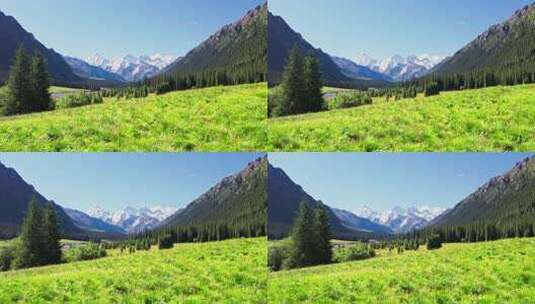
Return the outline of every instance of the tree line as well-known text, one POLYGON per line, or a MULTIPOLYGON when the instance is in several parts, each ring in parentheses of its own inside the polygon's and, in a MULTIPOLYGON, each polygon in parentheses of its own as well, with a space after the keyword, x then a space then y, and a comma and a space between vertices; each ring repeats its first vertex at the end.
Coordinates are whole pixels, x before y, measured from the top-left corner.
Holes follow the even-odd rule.
POLYGON ((52 109, 53 105, 49 92, 50 82, 50 78, 46 61, 43 55, 38 52, 30 56, 22 44, 17 50, 9 74, 6 84, 7 90, 2 107, 2 111, 4 115, 13 115, 44 111, 52 109))

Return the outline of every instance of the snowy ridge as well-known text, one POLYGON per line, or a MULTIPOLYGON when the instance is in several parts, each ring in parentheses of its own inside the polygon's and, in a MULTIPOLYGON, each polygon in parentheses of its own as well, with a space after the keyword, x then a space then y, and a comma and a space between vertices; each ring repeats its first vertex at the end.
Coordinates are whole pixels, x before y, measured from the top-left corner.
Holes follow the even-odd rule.
POLYGON ((365 206, 354 212, 357 216, 368 219, 376 223, 384 225, 388 227, 397 233, 403 233, 422 228, 438 216, 445 212, 448 209, 439 207, 419 206, 420 207, 415 206, 407 208, 395 207, 389 210, 382 212, 378 212, 366 206, 365 206))
POLYGON ((137 81, 149 77, 151 77, 157 74, 163 69, 177 60, 179 56, 164 54, 143 55, 138 57, 131 55, 111 60, 106 58, 99 54, 96 54, 84 60, 90 64, 99 67, 105 70, 119 75, 128 81, 137 81))
POLYGON ((447 57, 443 56, 426 54, 418 55, 410 55, 406 57, 395 55, 391 57, 380 60, 374 58, 367 54, 359 54, 352 59, 357 64, 368 67, 372 70, 388 75, 397 81, 404 81, 423 76, 429 72, 434 67, 443 61, 447 57))
POLYGON ((163 221, 177 212, 177 209, 172 207, 165 207, 159 206, 138 208, 128 207, 115 212, 111 212, 97 206, 96 206, 87 211, 87 214, 104 222, 118 226, 122 228, 129 233, 135 233, 154 228, 163 221))

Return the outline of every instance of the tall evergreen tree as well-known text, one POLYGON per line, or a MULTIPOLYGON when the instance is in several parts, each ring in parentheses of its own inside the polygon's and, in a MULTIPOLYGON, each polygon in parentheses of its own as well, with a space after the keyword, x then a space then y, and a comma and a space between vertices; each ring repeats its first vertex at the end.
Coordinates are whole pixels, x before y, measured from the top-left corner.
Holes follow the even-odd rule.
POLYGON ((43 239, 43 246, 44 264, 57 264, 61 262, 61 254, 62 256, 60 241, 60 234, 56 211, 51 203, 45 208, 44 217, 43 230, 45 235, 43 239))
POLYGON ((321 207, 316 208, 316 228, 317 232, 316 241, 316 260, 318 264, 326 264, 331 263, 332 259, 332 246, 330 241, 332 236, 330 228, 329 216, 325 208, 320 206, 321 207))
POLYGON ((4 109, 5 115, 14 115, 28 112, 29 110, 27 105, 31 103, 34 97, 32 92, 33 92, 32 84, 29 77, 30 73, 30 59, 23 45, 21 45, 16 52, 14 61, 11 67, 9 76, 7 81, 8 95, 4 109))
POLYGON ((305 83, 303 75, 304 73, 304 58, 298 46, 294 45, 289 54, 287 65, 285 67, 282 79, 281 85, 283 97, 278 114, 283 115, 303 113, 303 109, 300 105, 307 96, 305 83))
POLYGON ((31 112, 45 111, 51 109, 52 102, 49 91, 50 83, 49 81, 50 77, 47 66, 46 60, 41 53, 37 53, 32 59, 30 75, 30 79, 32 83, 32 87, 34 94, 34 98, 33 103, 28 106, 31 112))
POLYGON ((43 212, 35 197, 30 202, 26 216, 23 222, 15 261, 14 259, 14 268, 24 268, 42 265, 44 264, 42 253, 43 253, 43 240, 46 235, 43 230, 43 212))
POLYGON ((291 234, 292 246, 287 266, 291 268, 308 266, 316 264, 316 240, 315 238, 317 235, 315 227, 315 214, 312 208, 310 208, 306 202, 302 202, 300 205, 299 211, 294 223, 291 234))
POLYGON ((323 101, 322 90, 323 84, 322 77, 318 60, 312 56, 306 56, 304 62, 304 72, 303 77, 305 82, 306 98, 300 101, 300 108, 302 108, 302 112, 317 112, 322 110, 323 106, 323 101))

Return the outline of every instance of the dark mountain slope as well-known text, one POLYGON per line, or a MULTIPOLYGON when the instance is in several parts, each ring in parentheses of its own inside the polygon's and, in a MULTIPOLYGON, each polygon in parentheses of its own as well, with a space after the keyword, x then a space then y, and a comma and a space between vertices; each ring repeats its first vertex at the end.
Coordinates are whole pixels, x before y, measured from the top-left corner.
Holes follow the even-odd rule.
POLYGON ((357 231, 346 227, 330 208, 321 202, 316 200, 303 190, 302 187, 294 183, 282 169, 268 165, 268 217, 268 235, 270 239, 279 239, 287 236, 291 229, 300 204, 304 201, 312 207, 316 207, 322 205, 327 207, 332 232, 336 238, 345 239, 370 238, 373 234, 363 231, 357 231))
POLYGON ((214 34, 182 58, 165 69, 165 74, 169 75, 219 71, 225 71, 234 75, 243 75, 243 77, 256 76, 260 80, 265 79, 267 68, 267 3, 250 11, 242 18, 235 23, 224 26, 221 30, 214 34))
POLYGON ((52 49, 48 49, 35 38, 32 34, 25 31, 17 21, 12 16, 7 16, 0 11, 0 83, 6 80, 17 48, 22 44, 26 49, 30 53, 40 52, 47 60, 49 71, 52 77, 56 82, 69 83, 82 81, 81 78, 74 74, 71 68, 65 61, 61 55, 57 53, 52 49))
POLYGON ((526 221, 535 222, 535 158, 532 157, 517 164, 512 170, 502 175, 492 179, 455 206, 455 207, 432 222, 432 226, 458 226, 476 223, 490 223, 500 225, 507 225, 513 223, 526 221))
POLYGON ((494 25, 452 56, 433 69, 434 74, 464 73, 476 70, 486 70, 502 72, 514 69, 535 68, 535 4, 531 4, 518 11, 508 20, 500 24, 494 25))
POLYGON ((187 206, 163 222, 159 229, 194 226, 200 227, 204 225, 224 224, 234 230, 246 230, 250 231, 254 234, 261 235, 265 235, 267 204, 266 182, 267 176, 267 157, 263 157, 247 165, 245 169, 234 175, 225 178, 187 206))
POLYGON ((296 44, 303 53, 313 55, 319 61, 325 84, 333 86, 338 86, 342 87, 347 86, 354 87, 383 86, 389 84, 381 80, 374 80, 356 79, 346 76, 338 65, 333 60, 330 55, 327 54, 320 49, 317 49, 308 42, 298 33, 293 30, 285 21, 282 17, 273 15, 268 12, 268 80, 270 87, 280 83, 288 55, 293 46, 296 44))
MULTIPOLYGON (((30 200, 35 196, 39 204, 45 206, 49 201, 34 189, 34 187, 25 182, 19 174, 14 169, 6 167, 0 163, 0 237, 4 238, 8 237, 12 237, 19 233, 22 222, 28 208, 30 200)), ((62 232, 67 235, 76 238, 85 237, 84 231, 75 225, 69 216, 65 212, 63 208, 53 202, 51 202, 55 207, 62 232)))

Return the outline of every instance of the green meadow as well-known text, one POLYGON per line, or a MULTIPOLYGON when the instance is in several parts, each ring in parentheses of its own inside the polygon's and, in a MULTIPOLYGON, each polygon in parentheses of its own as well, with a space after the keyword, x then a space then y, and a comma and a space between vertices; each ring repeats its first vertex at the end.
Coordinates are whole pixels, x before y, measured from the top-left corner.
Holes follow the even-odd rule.
POLYGON ((380 251, 377 257, 366 260, 306 268, 298 270, 282 271, 270 274, 268 289, 269 300, 273 303, 526 303, 535 303, 535 238, 503 240, 483 243, 463 244, 446 244, 441 249, 429 251, 422 247, 417 251, 406 251, 400 254, 396 252, 380 251))
MULTIPOLYGON (((535 85, 521 85, 509 87, 499 87, 451 92, 443 92, 438 96, 428 97, 418 96, 417 98, 386 102, 383 98, 375 99, 372 105, 340 110, 270 119, 268 123, 268 151, 373 151, 404 152, 417 151, 423 152, 456 151, 535 151, 535 85)), ((326 88, 323 92, 337 92, 332 88, 326 88)))
POLYGON ((254 239, 240 239, 208 243, 175 244, 174 249, 144 251, 130 254, 111 251, 109 257, 95 260, 0 273, 0 303, 266 303, 267 277, 266 267, 267 259, 267 242, 264 237, 254 239))
MULTIPOLYGON (((263 84, 244 85, 195 89, 131 100, 107 98, 103 104, 18 116, 0 118, 0 151, 167 151, 253 151, 265 149, 267 138, 267 115, 266 111, 267 85, 263 84)), ((70 93, 61 88, 52 87, 51 91, 55 93, 70 93)))

